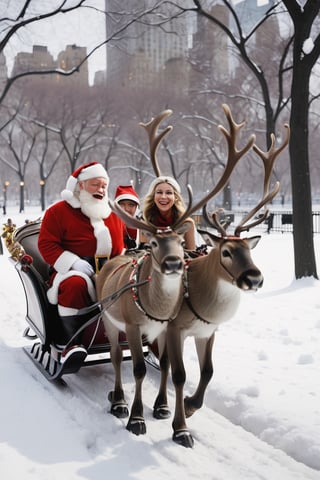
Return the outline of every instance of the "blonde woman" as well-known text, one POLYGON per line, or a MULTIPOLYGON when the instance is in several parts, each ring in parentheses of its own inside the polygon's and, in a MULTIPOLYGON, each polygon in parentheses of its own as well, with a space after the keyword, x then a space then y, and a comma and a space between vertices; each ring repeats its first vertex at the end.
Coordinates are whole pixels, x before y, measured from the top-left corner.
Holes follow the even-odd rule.
MULTIPOLYGON (((185 211, 186 207, 183 200, 180 187, 176 180, 169 176, 161 176, 153 180, 144 199, 143 216, 145 220, 158 227, 163 227, 172 226, 185 211)), ((191 217, 186 220, 191 223, 191 227, 185 234, 185 250, 195 250, 196 246, 195 241, 195 225, 193 220, 191 217)), ((142 243, 146 243, 146 239, 141 233, 140 238, 142 243)))

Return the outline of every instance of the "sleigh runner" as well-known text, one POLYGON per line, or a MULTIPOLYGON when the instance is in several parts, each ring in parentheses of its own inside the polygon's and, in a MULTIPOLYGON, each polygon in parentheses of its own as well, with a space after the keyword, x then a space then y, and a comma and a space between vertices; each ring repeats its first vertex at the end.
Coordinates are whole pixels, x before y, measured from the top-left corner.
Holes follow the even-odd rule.
MULTIPOLYGON (((9 260, 13 265, 18 274, 24 289, 26 301, 26 321, 28 325, 24 331, 23 336, 34 343, 30 346, 23 347, 24 351, 45 377, 50 381, 60 380, 64 375, 78 372, 82 367, 96 365, 110 362, 110 343, 106 335, 101 317, 103 310, 107 308, 127 289, 132 288, 132 283, 99 302, 79 311, 79 328, 71 338, 61 320, 57 306, 49 303, 47 295, 50 267, 44 260, 39 252, 37 244, 41 223, 41 219, 27 223, 16 229, 10 219, 3 227, 3 238, 10 254, 9 260), (74 337, 81 338, 81 342, 88 352, 85 356, 82 351, 63 362, 61 356, 62 352, 74 337)), ((122 351, 124 360, 131 360, 131 355, 125 333, 119 332, 119 341, 122 351)), ((148 356, 149 350, 147 343, 143 342, 144 355, 148 356)))

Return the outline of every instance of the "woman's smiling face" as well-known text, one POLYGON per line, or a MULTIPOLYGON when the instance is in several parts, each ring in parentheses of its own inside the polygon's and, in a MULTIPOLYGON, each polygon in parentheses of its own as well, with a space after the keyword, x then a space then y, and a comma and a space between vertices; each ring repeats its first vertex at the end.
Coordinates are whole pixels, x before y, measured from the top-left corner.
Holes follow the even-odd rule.
POLYGON ((169 184, 164 182, 157 185, 154 191, 154 201, 161 214, 164 215, 167 213, 171 212, 171 208, 172 208, 175 202, 175 193, 173 187, 169 184))

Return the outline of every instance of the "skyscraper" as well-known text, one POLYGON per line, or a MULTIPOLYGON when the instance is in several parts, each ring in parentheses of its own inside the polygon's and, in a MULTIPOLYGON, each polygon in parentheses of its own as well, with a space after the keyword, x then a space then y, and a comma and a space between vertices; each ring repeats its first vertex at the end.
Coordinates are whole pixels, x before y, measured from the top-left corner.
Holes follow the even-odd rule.
MULTIPOLYGON (((154 3, 149 0, 131 0, 125 21, 132 23, 107 44, 107 81, 115 80, 124 87, 149 86, 157 85, 165 88, 169 85, 174 86, 175 82, 179 82, 179 89, 187 87, 188 83, 188 77, 184 71, 181 76, 181 69, 188 68, 187 58, 191 37, 186 16, 169 21, 161 27, 151 24, 157 17, 144 17, 143 21, 130 21, 136 18, 141 18, 141 13, 146 11, 154 3)), ((116 12, 120 12, 118 0, 106 0, 107 21, 107 35, 115 34, 116 29, 120 30, 120 26, 116 12)), ((123 2, 121 8, 123 12, 123 2)))

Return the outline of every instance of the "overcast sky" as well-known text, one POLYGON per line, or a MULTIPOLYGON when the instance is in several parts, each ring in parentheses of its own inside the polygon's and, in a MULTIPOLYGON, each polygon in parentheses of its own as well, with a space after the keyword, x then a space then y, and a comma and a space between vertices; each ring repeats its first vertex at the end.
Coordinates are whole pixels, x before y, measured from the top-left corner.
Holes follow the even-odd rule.
MULTIPOLYGON (((7 47, 4 52, 6 56, 9 76, 11 72, 15 55, 20 51, 31 52, 34 44, 47 46, 49 51, 56 59, 59 52, 65 49, 66 45, 76 44, 78 46, 86 46, 88 52, 97 45, 105 40, 105 19, 104 14, 91 9, 81 8, 67 14, 60 14, 49 20, 39 22, 20 30, 7 47)), ((93 83, 95 71, 106 69, 106 46, 102 47, 89 58, 89 84, 93 83)), ((91 3, 98 9, 104 10, 105 0, 91 0, 91 3)), ((11 0, 5 6, 6 11, 12 7, 18 7, 19 0, 15 0, 15 4, 11 0)), ((257 0, 258 4, 264 5, 270 0, 257 0)), ((45 0, 40 0, 42 8, 45 7, 45 0)), ((244 0, 233 0, 234 3, 238 3, 244 0)), ((5 12, 1 12, 1 18, 5 12)))
MULTIPOLYGON (((62 15, 56 15, 52 20, 37 22, 25 29, 19 31, 19 36, 16 36, 5 49, 5 53, 7 60, 8 73, 10 74, 13 64, 13 60, 18 51, 31 52, 34 44, 42 45, 46 46, 55 59, 60 51, 65 49, 65 46, 74 44, 87 47, 88 52, 98 44, 105 40, 105 28, 104 15, 89 9, 79 9, 71 13, 62 15)), ((99 49, 89 60, 89 81, 92 85, 95 71, 106 69, 106 46, 99 49)), ((94 0, 95 7, 103 8, 104 4, 104 0, 94 0)))

